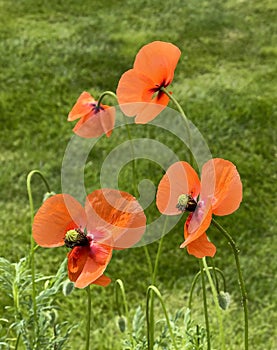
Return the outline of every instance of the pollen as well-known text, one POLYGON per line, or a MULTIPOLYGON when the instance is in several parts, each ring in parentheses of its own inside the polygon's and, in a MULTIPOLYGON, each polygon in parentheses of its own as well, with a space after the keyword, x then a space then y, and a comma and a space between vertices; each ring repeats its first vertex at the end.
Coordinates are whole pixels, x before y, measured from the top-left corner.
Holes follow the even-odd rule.
POLYGON ((178 198, 178 202, 176 206, 176 208, 182 212, 183 212, 187 211, 192 212, 196 209, 197 203, 191 195, 185 194, 181 194, 178 198))
POLYGON ((79 229, 78 228, 76 229, 72 229, 68 231, 67 232, 65 236, 64 241, 66 246, 72 249, 73 248, 76 246, 85 246, 89 244, 88 238, 87 238, 86 234, 79 229))

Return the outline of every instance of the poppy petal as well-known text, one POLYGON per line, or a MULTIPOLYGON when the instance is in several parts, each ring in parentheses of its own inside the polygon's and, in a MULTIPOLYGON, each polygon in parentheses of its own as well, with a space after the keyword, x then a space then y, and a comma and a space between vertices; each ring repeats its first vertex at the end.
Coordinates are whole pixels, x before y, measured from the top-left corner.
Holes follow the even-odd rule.
POLYGON ((195 240, 189 244, 187 246, 187 250, 190 255, 194 255, 197 258, 202 258, 207 256, 212 257, 214 256, 216 252, 216 248, 213 243, 210 242, 207 237, 206 233, 203 233, 202 235, 195 240))
POLYGON ((85 207, 88 219, 88 223, 87 227, 88 231, 95 235, 95 239, 106 244, 111 244, 114 248, 121 249, 127 248, 132 246, 140 240, 145 230, 146 218, 142 208, 133 196, 125 192, 108 189, 101 189, 93 192, 87 196, 85 207))
POLYGON ((154 97, 155 89, 155 85, 153 81, 144 75, 132 69, 123 74, 119 82, 117 90, 117 95, 119 104, 121 109, 125 115, 130 116, 136 116, 135 121, 137 123, 143 124, 148 122, 155 118, 165 107, 169 101, 169 97, 161 91, 154 97))
POLYGON ((114 107, 110 107, 105 105, 101 105, 102 110, 96 112, 92 112, 88 115, 80 119, 73 129, 74 133, 81 137, 86 138, 95 138, 100 136, 104 134, 108 137, 110 136, 114 127, 115 121, 115 116, 116 112, 114 107))
POLYGON ((66 233, 69 228, 78 227, 85 227, 86 223, 86 217, 84 209, 79 202, 69 195, 65 194, 57 194, 47 199, 42 205, 35 216, 32 229, 33 233, 33 237, 37 244, 43 247, 56 247, 64 245, 64 238, 66 233))
POLYGON ((79 97, 77 101, 70 112, 68 116, 68 121, 73 121, 75 120, 86 116, 91 112, 93 103, 97 103, 94 99, 88 92, 84 91, 79 97))
POLYGON ((183 248, 200 237, 207 230, 210 225, 212 218, 212 208, 210 204, 205 205, 207 206, 203 206, 199 202, 198 205, 195 211, 189 215, 184 226, 184 236, 185 240, 180 247, 183 248))
MULTIPOLYGON (((116 92, 118 99, 119 105, 128 103, 145 102, 150 102, 154 92, 152 90, 155 86, 153 81, 148 77, 133 69, 130 69, 123 74, 120 79, 118 85, 116 92)), ((133 116, 138 113, 134 110, 130 110, 126 109, 125 114, 129 116, 133 116)))
POLYGON ((186 194, 190 195, 194 198, 196 198, 200 191, 200 182, 197 174, 193 168, 186 162, 181 161, 175 163, 170 166, 161 180, 158 187, 157 194, 156 203, 159 210, 162 214, 171 215, 176 215, 182 213, 175 207, 178 203, 178 199, 181 194, 186 194))
POLYGON ((105 287, 107 286, 111 283, 111 279, 108 277, 104 275, 101 276, 92 283, 98 285, 105 287))
POLYGON ((68 273, 69 279, 73 282, 75 282, 80 275, 86 263, 90 250, 89 246, 75 246, 68 254, 68 273))
POLYGON ((201 191, 201 197, 208 198, 212 198, 212 203, 213 213, 216 215, 227 215, 232 213, 237 210, 242 200, 242 185, 239 174, 234 164, 227 160, 218 158, 210 160, 204 164, 202 171, 201 182, 202 186, 201 191))
POLYGON ((155 41, 142 47, 139 51, 136 57, 134 64, 134 69, 138 71, 151 78, 154 83, 159 86, 168 86, 172 82, 174 75, 174 71, 175 69, 181 54, 179 48, 172 44, 167 42, 155 41))
MULTIPOLYGON (((91 284, 98 280, 103 274, 112 256, 112 248, 105 245, 103 245, 93 242, 89 249, 89 253, 87 256, 85 263, 82 267, 81 271, 79 275, 75 281, 75 287, 80 288, 84 288, 90 284, 91 284)), ((77 248, 83 248, 82 246, 77 248)), ((87 248, 89 247, 84 247, 87 248)))
POLYGON ((145 103, 140 111, 138 111, 135 121, 136 124, 144 124, 149 122, 155 118, 159 114, 164 110, 167 105, 169 101, 169 97, 165 94, 161 92, 159 92, 157 96, 152 99, 150 103, 145 103))

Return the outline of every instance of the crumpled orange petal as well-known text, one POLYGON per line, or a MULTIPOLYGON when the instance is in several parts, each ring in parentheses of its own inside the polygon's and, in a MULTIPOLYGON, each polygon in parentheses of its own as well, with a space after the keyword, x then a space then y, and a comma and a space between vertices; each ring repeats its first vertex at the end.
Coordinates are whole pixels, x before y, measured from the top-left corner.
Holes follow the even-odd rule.
POLYGON ((234 164, 227 160, 216 158, 205 163, 202 169, 201 182, 201 192, 200 196, 206 198, 212 198, 212 210, 214 215, 227 215, 232 213, 237 210, 242 200, 242 185, 239 174, 234 164))
POLYGON ((88 222, 87 228, 98 237, 98 241, 112 246, 116 249, 122 249, 131 247, 141 239, 146 227, 146 218, 142 208, 134 197, 126 192, 107 189, 100 189, 102 190, 97 190, 88 195, 85 206, 88 222))
POLYGON ((157 194, 156 203, 159 210, 162 214, 171 215, 182 214, 176 207, 178 199, 181 194, 186 194, 190 195, 195 198, 197 197, 200 191, 200 182, 197 174, 190 164, 186 162, 181 161, 175 163, 170 166, 161 180, 158 187, 157 194))
POLYGON ((87 117, 80 119, 73 129, 74 133, 81 137, 86 138, 95 138, 100 136, 104 134, 108 137, 112 134, 112 131, 114 127, 115 121, 115 116, 116 112, 114 107, 110 107, 105 105, 100 106, 105 109, 99 111, 96 113, 92 113, 87 117))
POLYGON ((71 196, 67 194, 57 194, 47 199, 42 205, 34 217, 33 228, 32 226, 33 237, 37 244, 43 247, 56 247, 64 245, 64 238, 69 226, 76 227, 74 226, 82 227, 86 227, 86 215, 84 209, 78 201, 77 201, 71 196))
POLYGON ((200 237, 207 230, 210 225, 212 218, 212 208, 210 204, 208 204, 203 207, 199 207, 199 203, 195 211, 189 215, 184 226, 184 234, 185 240, 181 245, 180 247, 183 248, 200 237))
POLYGON ((92 247, 86 246, 79 246, 75 247, 69 252, 68 257, 68 271, 69 279, 74 282, 76 288, 84 288, 89 285, 93 283, 103 285, 107 285, 109 279, 105 276, 103 274, 112 256, 112 248, 104 245, 99 244, 94 242, 92 247))
POLYGON ((186 246, 187 250, 190 255, 194 255, 197 258, 202 258, 208 256, 212 257, 214 256, 216 252, 216 248, 213 243, 210 242, 207 237, 206 233, 203 233, 203 234, 193 241, 186 246))
POLYGON ((92 285, 93 284, 99 285, 104 287, 108 286, 111 282, 111 279, 108 277, 104 275, 101 275, 99 278, 94 281, 93 281, 92 285))
POLYGON ((86 263, 90 250, 89 246, 76 246, 69 252, 67 256, 68 258, 68 264, 67 262, 68 268, 68 273, 69 279, 73 282, 75 282, 80 275, 86 263))
POLYGON ((72 121, 80 118, 73 130, 78 136, 86 138, 95 138, 100 136, 104 134, 108 137, 110 136, 114 127, 115 121, 115 116, 116 114, 115 109, 116 108, 101 104, 101 109, 97 110, 95 108, 98 102, 94 100, 94 98, 86 91, 81 94, 76 103, 73 107, 68 116, 68 120, 72 121))
POLYGON ((88 92, 85 91, 81 93, 81 94, 77 100, 77 101, 70 112, 69 113, 68 117, 68 121, 73 121, 77 119, 86 117, 87 116, 91 113, 91 106, 93 103, 96 104, 98 103, 94 99, 88 92))

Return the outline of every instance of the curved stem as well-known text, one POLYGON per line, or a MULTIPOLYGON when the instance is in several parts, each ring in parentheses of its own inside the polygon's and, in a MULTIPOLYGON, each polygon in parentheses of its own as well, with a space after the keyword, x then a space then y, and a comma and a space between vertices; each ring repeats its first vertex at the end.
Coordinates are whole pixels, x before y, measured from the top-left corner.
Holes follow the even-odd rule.
POLYGON ((203 263, 201 260, 199 260, 200 270, 202 286, 203 299, 203 303, 205 319, 206 328, 207 338, 207 350, 211 350, 210 334, 209 321, 207 304, 206 289, 205 279, 203 263))
MULTIPOLYGON (((36 295, 35 274, 35 263, 34 259, 35 243, 32 236, 31 232, 30 239, 30 261, 31 265, 32 285, 32 294, 33 310, 34 314, 35 330, 36 332, 37 324, 37 314, 36 295)), ((39 170, 33 170, 28 174, 27 179, 27 191, 29 200, 30 212, 30 216, 31 216, 30 220, 31 228, 32 228, 34 217, 34 208, 32 192, 31 182, 33 175, 39 175, 40 177, 43 181, 46 187, 48 192, 51 192, 50 187, 47 181, 43 175, 39 170)))
POLYGON ((107 96, 107 95, 112 97, 116 99, 117 102, 117 97, 115 93, 111 91, 107 91, 103 92, 99 97, 98 100, 97 107, 99 107, 104 97, 107 96))
MULTIPOLYGON (((32 195, 31 182, 33 175, 39 175, 40 177, 43 181, 46 187, 48 192, 51 192, 50 187, 47 181, 43 175, 39 170, 34 170, 30 172, 27 177, 27 190, 29 201, 30 210, 31 218, 31 227, 33 223, 34 214, 34 210, 33 199, 32 195)), ((32 238, 31 241, 31 245, 32 247, 33 240, 32 238)))
POLYGON ((124 309, 125 314, 127 322, 127 329, 130 339, 130 344, 135 345, 134 343, 134 339, 131 332, 129 328, 130 321, 129 314, 128 306, 126 297, 124 285, 121 279, 117 279, 115 282, 114 290, 116 306, 117 311, 119 316, 120 316, 121 318, 122 314, 120 306, 119 295, 118 290, 120 290, 122 298, 124 309))
POLYGON ((151 315, 153 311, 151 307, 149 307, 149 303, 153 298, 151 294, 155 293, 159 300, 162 306, 166 321, 172 341, 175 349, 178 350, 174 335, 166 309, 164 302, 160 293, 156 286, 150 285, 147 290, 146 310, 147 332, 148 346, 148 350, 153 350, 154 344, 154 314, 152 318, 151 315))
MULTIPOLYGON (((216 272, 216 268, 214 263, 214 259, 212 258, 211 257, 211 262, 212 266, 213 274, 215 282, 217 294, 219 294, 220 293, 219 284, 216 272)), ((225 292, 226 292, 225 288, 224 291, 225 292)))
POLYGON ((248 350, 248 302, 246 290, 239 259, 239 250, 235 242, 232 237, 216 220, 212 219, 212 223, 225 237, 228 241, 233 251, 233 252, 235 259, 237 270, 239 282, 240 289, 242 298, 242 302, 244 311, 244 342, 245 350, 248 350))
POLYGON ((129 320, 129 313, 128 308, 125 291, 124 285, 121 279, 117 279, 115 282, 114 291, 115 295, 115 299, 117 311, 120 317, 121 316, 122 316, 119 299, 119 296, 118 289, 120 290, 122 298, 124 309, 127 320, 128 322, 129 320))
POLYGON ((191 134, 188 119, 183 109, 179 103, 171 93, 167 91, 163 86, 160 90, 164 92, 175 105, 180 113, 185 123, 185 124, 187 131, 188 141, 188 145, 190 160, 190 164, 193 165, 193 155, 191 150, 192 146, 191 141, 191 134))
MULTIPOLYGON (((192 283, 190 291, 189 296, 188 308, 191 309, 192 307, 192 297, 195 286, 198 279, 201 275, 201 271, 199 271, 195 276, 192 283)), ((223 273, 219 268, 215 267, 208 267, 209 270, 215 270, 215 272, 217 272, 221 275, 223 282, 223 289, 225 293, 226 291, 226 281, 225 277, 223 273)), ((204 270, 205 272, 205 269, 204 270)))
POLYGON ((84 289, 86 289, 87 295, 87 316, 86 333, 86 345, 85 350, 90 350, 90 333, 91 315, 91 300, 90 285, 89 285, 84 289))
POLYGON ((212 278, 208 267, 206 261, 205 257, 203 258, 202 259, 203 265, 209 281, 211 288, 214 301, 216 309, 218 321, 219 323, 219 332, 221 348, 223 350, 225 350, 225 342, 223 326, 222 314, 220 309, 217 296, 217 292, 212 278))

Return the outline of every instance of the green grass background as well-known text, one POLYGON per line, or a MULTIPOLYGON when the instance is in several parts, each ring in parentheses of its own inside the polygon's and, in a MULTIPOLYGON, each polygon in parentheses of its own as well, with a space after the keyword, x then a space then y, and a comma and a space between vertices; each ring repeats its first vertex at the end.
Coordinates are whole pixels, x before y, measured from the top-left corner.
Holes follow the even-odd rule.
MULTIPOLYGON (((87 89, 96 97, 104 90, 115 90, 121 74, 132 66, 136 52, 145 44, 155 40, 169 41, 180 47, 182 54, 171 89, 184 108, 188 116, 204 136, 214 157, 222 157, 235 163, 240 173, 244 188, 244 198, 240 209, 230 217, 221 218, 220 222, 231 232, 241 249, 241 260, 249 298, 250 320, 250 349, 273 350, 277 348, 276 273, 277 269, 276 206, 276 112, 274 106, 276 95, 276 3, 272 0, 231 0, 149 1, 121 0, 115 1, 0 0, 0 127, 1 146, 0 206, 1 214, 0 239, 0 255, 14 261, 28 253, 29 245, 30 221, 25 179, 29 171, 36 168, 43 172, 56 192, 61 192, 60 173, 64 152, 72 134, 72 124, 66 121, 68 112, 82 91, 87 89)), ((186 305, 189 286, 198 268, 198 261, 179 248, 182 238, 182 222, 165 238, 158 280, 158 285, 166 299, 170 311, 186 305)), ((115 253, 107 272, 112 279, 121 278, 126 285, 127 295, 132 311, 139 303, 144 307, 144 298, 149 279, 143 248, 115 253)), ((225 316, 228 349, 243 349, 242 318, 235 267, 230 248, 212 227, 209 232, 211 240, 218 246, 215 262, 225 272, 228 282, 228 289, 232 296, 232 306, 225 316)), ((94 349, 120 349, 120 335, 114 324, 115 312, 111 286, 105 289, 97 287, 93 288, 93 324, 92 337, 94 349)), ((126 131, 98 143, 92 156, 94 170, 87 174, 88 188, 98 188, 101 163, 117 143, 127 139, 126 131)), ((85 291, 76 290, 67 299, 60 295, 57 301, 61 309, 59 318, 77 323, 85 317, 85 291)), ((65 255, 63 248, 49 250, 40 248, 36 258, 37 269, 45 274, 54 272, 65 255)), ((143 162, 138 164, 139 178, 149 177, 157 184, 162 174, 154 165, 143 162)), ((73 334, 69 349, 83 347, 85 324, 81 323, 73 334)), ((34 180, 34 196, 37 208, 40 204, 44 190, 39 180, 34 180)), ((122 171, 121 185, 124 190, 132 190, 128 178, 130 171, 122 171)), ((197 293, 194 302, 195 310, 201 307, 201 294, 197 293)), ((148 247, 154 260, 157 242, 148 247)), ((170 140, 173 149, 179 147, 170 140)), ((199 320, 203 322, 203 316, 198 313, 199 320)))

